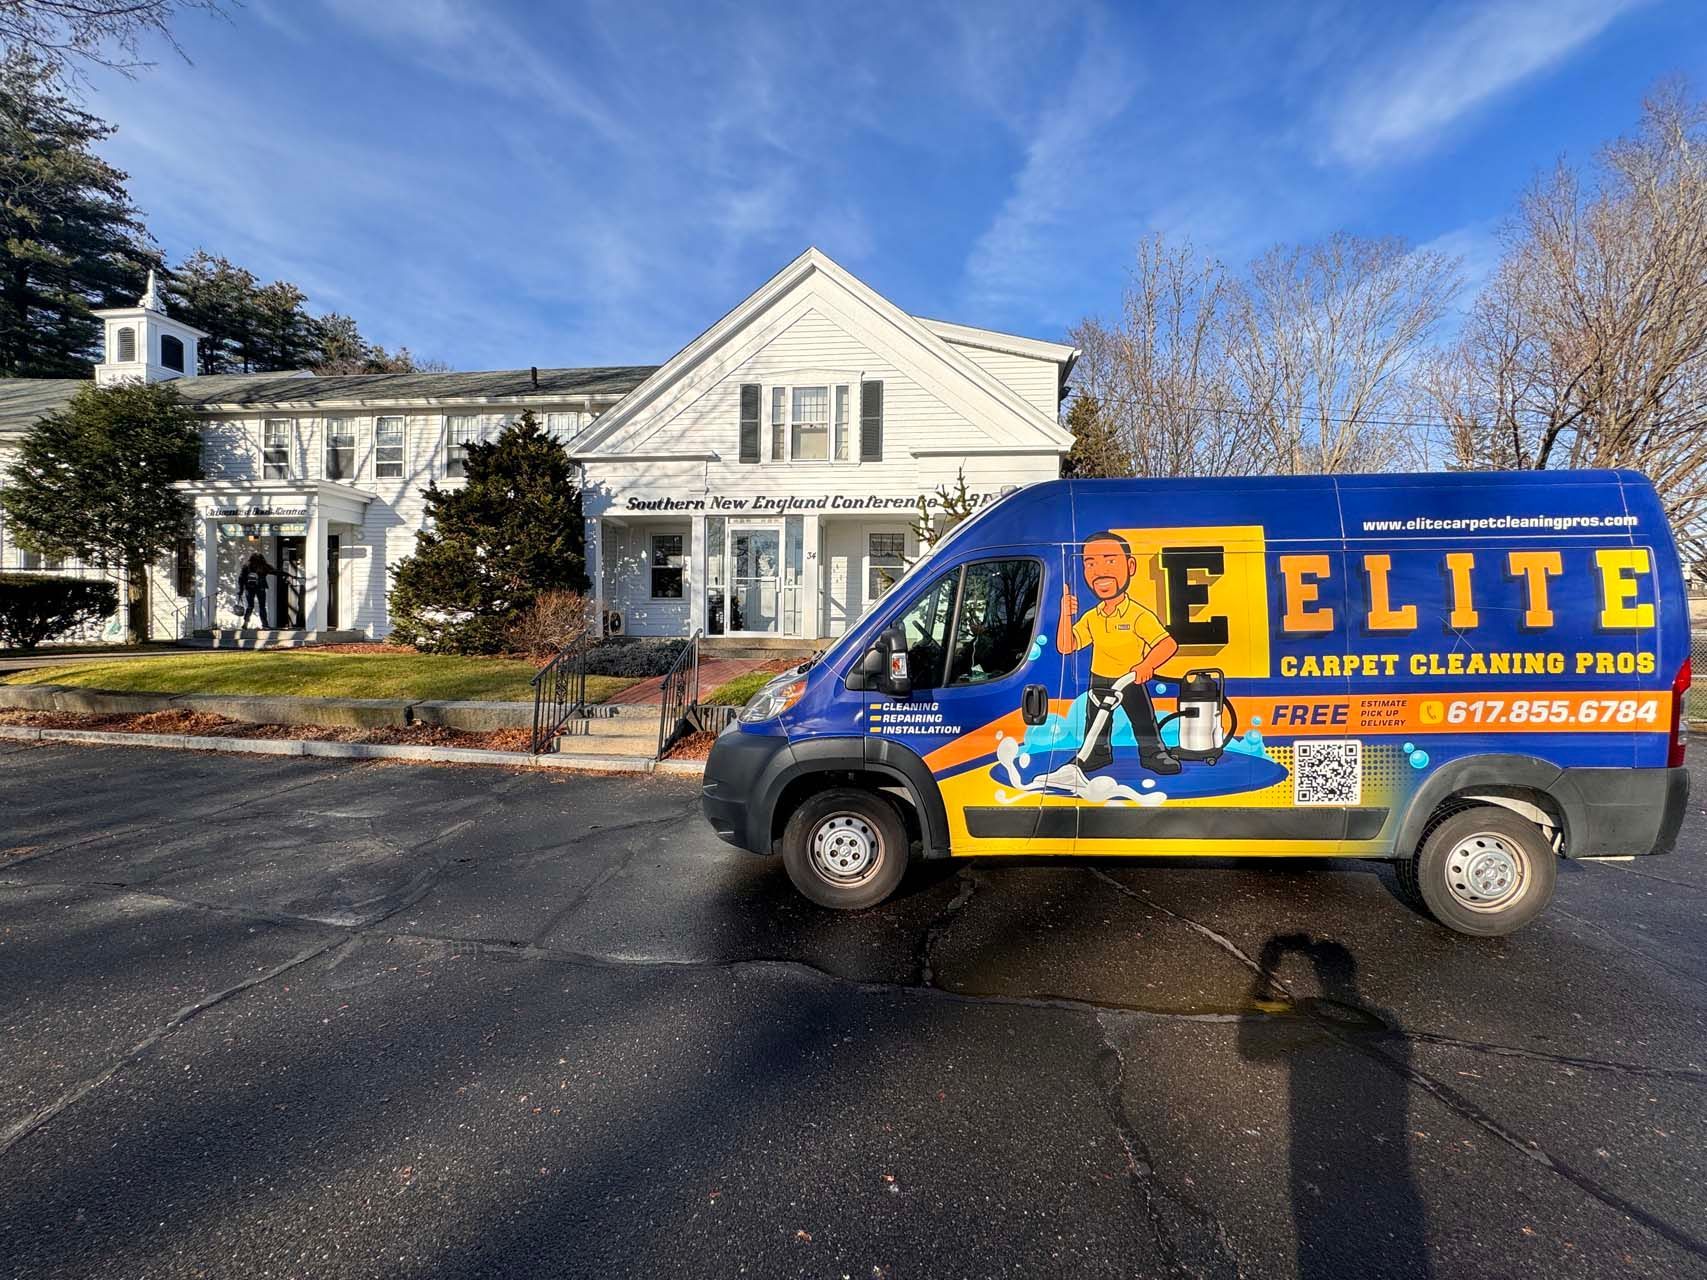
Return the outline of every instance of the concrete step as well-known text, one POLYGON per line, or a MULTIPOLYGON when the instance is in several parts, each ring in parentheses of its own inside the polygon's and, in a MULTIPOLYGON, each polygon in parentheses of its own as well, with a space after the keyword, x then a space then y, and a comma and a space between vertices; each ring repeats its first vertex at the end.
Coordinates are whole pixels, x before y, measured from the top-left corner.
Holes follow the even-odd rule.
POLYGON ((772 637, 708 637, 701 640, 701 660, 718 659, 771 660, 793 659, 803 660, 811 656, 822 646, 814 642, 790 638, 772 637))
POLYGON ((215 629, 196 633, 179 643, 190 647, 221 650, 252 650, 299 647, 304 645, 365 642, 370 638, 363 632, 351 630, 253 629, 215 629))

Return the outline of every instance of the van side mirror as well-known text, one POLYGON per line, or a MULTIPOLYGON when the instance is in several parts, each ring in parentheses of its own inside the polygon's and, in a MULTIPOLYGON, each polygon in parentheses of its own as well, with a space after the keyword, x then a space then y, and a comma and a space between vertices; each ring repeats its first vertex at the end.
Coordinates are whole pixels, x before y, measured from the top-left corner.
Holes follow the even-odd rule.
POLYGON ((898 627, 890 627, 880 635, 872 652, 879 657, 881 663, 876 678, 877 688, 893 697, 903 698, 908 697, 912 689, 908 649, 904 632, 898 627))

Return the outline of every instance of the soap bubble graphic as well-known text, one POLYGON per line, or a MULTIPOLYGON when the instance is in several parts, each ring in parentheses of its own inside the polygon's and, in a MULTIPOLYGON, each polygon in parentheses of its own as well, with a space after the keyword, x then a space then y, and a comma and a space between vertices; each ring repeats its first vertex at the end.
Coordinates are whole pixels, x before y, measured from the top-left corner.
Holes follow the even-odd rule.
POLYGON ((1167 685, 1163 682, 1157 681, 1154 685, 1154 691, 1158 694, 1165 694, 1167 691, 1167 685))
POLYGON ((1041 657, 1044 650, 1045 644, 1044 637, 1040 636, 1035 637, 1030 649, 1028 656, 1028 660, 1035 661, 1041 657))
POLYGON ((1244 740, 1248 745, 1255 746, 1261 745, 1262 741, 1262 736, 1257 730, 1253 729, 1248 731, 1244 736, 1244 740))
POLYGON ((1141 783, 1141 787, 1145 789, 1151 789, 1155 787, 1156 783, 1153 778, 1144 778, 1141 783))
POLYGON ((1410 752, 1408 758, 1410 765, 1414 768, 1421 769, 1427 766, 1429 762, 1429 756, 1425 751, 1418 749, 1410 752))
POLYGON ((1249 719, 1252 726, 1260 726, 1262 723, 1262 717, 1259 715, 1254 715, 1249 719))
POLYGON ((1402 747, 1402 751, 1407 755, 1413 752, 1416 748, 1412 742, 1405 742, 1402 747))

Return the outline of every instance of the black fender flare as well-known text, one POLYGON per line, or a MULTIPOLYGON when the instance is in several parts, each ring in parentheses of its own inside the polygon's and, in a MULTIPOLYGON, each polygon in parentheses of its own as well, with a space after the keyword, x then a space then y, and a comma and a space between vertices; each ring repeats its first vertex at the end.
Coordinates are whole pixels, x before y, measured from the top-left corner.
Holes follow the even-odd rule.
POLYGON ((1531 756, 1515 754, 1484 754, 1448 761, 1430 774, 1407 805, 1394 837, 1393 854, 1402 859, 1413 857, 1420 843, 1428 820, 1438 806, 1454 794, 1486 788, 1511 787, 1530 789, 1558 799, 1554 786, 1565 771, 1559 766, 1531 756))
POLYGON ((770 849, 776 810, 785 788, 801 778, 818 773, 850 772, 879 774, 902 785, 919 816, 924 856, 930 858, 949 856, 949 829, 946 810, 936 782, 922 758, 908 748, 885 739, 846 736, 814 738, 791 743, 789 750, 775 755, 754 786, 755 803, 751 810, 748 848, 770 849))

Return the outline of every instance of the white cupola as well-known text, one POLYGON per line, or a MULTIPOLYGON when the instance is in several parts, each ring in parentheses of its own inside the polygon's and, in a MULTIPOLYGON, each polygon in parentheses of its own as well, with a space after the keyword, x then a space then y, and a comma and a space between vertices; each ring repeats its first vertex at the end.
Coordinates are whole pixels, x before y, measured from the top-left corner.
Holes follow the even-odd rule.
POLYGON ((204 332, 167 316, 153 270, 149 270, 145 292, 135 307, 93 311, 104 323, 104 357, 95 368, 96 383, 103 386, 126 380, 159 381, 197 375, 199 340, 207 336, 204 332))

